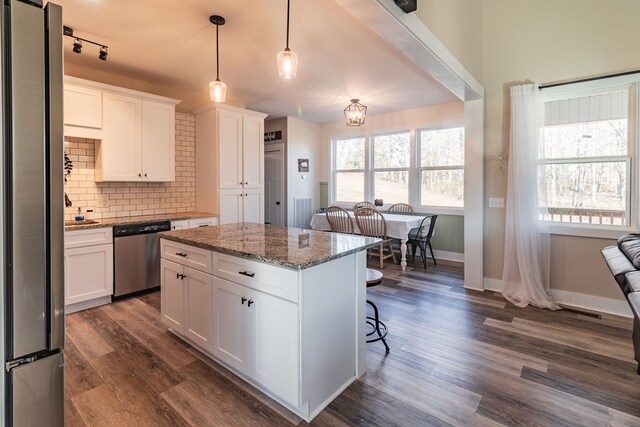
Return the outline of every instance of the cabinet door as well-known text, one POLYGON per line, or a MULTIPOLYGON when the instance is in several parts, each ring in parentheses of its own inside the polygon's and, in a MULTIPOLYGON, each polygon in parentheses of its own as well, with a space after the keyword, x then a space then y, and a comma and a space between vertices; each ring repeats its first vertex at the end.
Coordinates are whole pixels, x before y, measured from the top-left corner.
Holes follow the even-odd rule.
POLYGON ((211 353, 212 349, 212 295, 213 277, 209 275, 187 267, 184 267, 184 296, 185 302, 184 335, 198 345, 207 352, 211 353))
POLYGON ((64 125, 98 129, 102 128, 102 94, 101 90, 68 84, 64 84, 64 125))
POLYGON ((243 221, 243 205, 244 193, 242 189, 237 190, 219 190, 219 224, 237 223, 243 221))
POLYGON ((212 354, 237 370, 246 374, 250 374, 250 353, 249 308, 248 303, 250 291, 244 287, 213 276, 213 345, 212 354))
POLYGON ((110 295, 113 293, 113 244, 102 244, 104 245, 89 246, 77 248, 66 249, 64 253, 65 263, 65 305, 68 305, 110 295))
POLYGON ((161 318, 163 323, 170 328, 180 333, 184 333, 184 282, 179 275, 183 274, 183 266, 165 259, 161 259, 161 318))
POLYGON ((242 167, 242 114, 234 111, 219 110, 217 120, 218 127, 217 132, 218 144, 219 188, 224 189, 230 189, 241 188, 243 184, 242 167))
POLYGON ((259 190, 247 189, 244 191, 243 202, 243 221, 246 222, 258 223, 260 224, 264 223, 264 190, 259 190))
POLYGON ((142 101, 142 168, 143 180, 148 181, 175 181, 175 110, 174 106, 158 102, 142 101))
POLYGON ((245 184, 243 188, 263 188, 264 184, 264 134, 263 130, 264 124, 264 120, 250 115, 245 115, 243 121, 243 131, 242 135, 243 147, 243 175, 245 184))
POLYGON ((295 406, 299 405, 299 359, 298 355, 299 343, 299 334, 298 305, 258 291, 253 291, 250 298, 253 302, 250 308, 252 324, 250 328, 252 332, 251 349, 252 360, 251 365, 251 377, 276 395, 295 406))
POLYGON ((112 94, 105 92, 103 96, 103 140, 98 146, 96 157, 96 181, 140 181, 142 176, 141 165, 141 146, 142 116, 141 112, 142 100, 128 96, 112 94))

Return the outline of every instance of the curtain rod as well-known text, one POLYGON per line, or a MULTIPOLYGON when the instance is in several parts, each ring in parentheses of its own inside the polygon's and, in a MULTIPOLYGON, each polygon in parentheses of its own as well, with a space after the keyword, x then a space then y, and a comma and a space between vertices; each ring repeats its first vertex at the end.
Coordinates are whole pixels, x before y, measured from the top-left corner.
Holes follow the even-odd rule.
POLYGON ((609 78, 611 78, 629 75, 636 74, 640 73, 640 69, 631 71, 624 72, 605 75, 595 77, 585 78, 574 80, 556 83, 551 83, 539 85, 539 90, 571 84, 593 81, 609 78))

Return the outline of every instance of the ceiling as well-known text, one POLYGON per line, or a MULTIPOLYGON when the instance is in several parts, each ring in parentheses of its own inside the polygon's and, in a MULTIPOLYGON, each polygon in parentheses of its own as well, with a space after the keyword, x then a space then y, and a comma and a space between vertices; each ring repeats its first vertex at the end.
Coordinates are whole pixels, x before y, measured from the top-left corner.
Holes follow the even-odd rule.
POLYGON ((151 92, 180 99, 179 110, 190 111, 209 105, 208 83, 215 78, 215 26, 209 23, 209 15, 217 14, 226 18, 226 24, 220 27, 220 79, 228 85, 226 103, 268 113, 271 118, 290 116, 319 123, 340 120, 351 98, 358 98, 368 106, 371 115, 455 101, 456 97, 398 51, 383 40, 341 6, 330 0, 291 0, 290 49, 299 55, 298 77, 292 80, 278 79, 275 55, 285 47, 287 0, 237 1, 233 0, 53 0, 63 7, 64 24, 74 29, 74 34, 109 46, 109 56, 106 62, 98 60, 98 47, 85 44, 81 55, 72 52, 72 38, 65 37, 65 74, 151 92))

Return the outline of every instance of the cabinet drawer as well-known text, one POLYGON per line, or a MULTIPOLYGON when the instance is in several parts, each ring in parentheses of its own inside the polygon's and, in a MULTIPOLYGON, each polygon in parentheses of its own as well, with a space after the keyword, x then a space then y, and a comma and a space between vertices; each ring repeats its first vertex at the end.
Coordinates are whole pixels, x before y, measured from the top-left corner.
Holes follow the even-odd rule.
POLYGON ((161 257, 195 269, 210 274, 213 272, 212 257, 212 253, 208 250, 186 245, 177 242, 161 239, 161 257))
POLYGON ((97 228, 66 231, 64 236, 65 242, 65 249, 68 249, 96 245, 109 244, 113 244, 112 227, 106 228, 97 228))
POLYGON ((205 218, 193 219, 188 220, 189 228, 193 228, 209 226, 217 225, 217 218, 215 217, 209 217, 205 218))
POLYGON ((250 260, 230 256, 223 254, 215 253, 213 256, 213 274, 217 276, 278 297, 297 303, 299 299, 298 284, 298 273, 295 271, 273 266, 250 260))

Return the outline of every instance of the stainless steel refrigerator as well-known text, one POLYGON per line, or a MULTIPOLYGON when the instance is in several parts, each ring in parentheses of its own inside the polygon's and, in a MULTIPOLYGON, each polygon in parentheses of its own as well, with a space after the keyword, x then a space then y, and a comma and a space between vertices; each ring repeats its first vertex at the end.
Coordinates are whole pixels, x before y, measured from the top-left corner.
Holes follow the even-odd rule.
POLYGON ((0 160, 0 308, 0 344, 4 359, 1 391, 3 395, 0 422, 7 426, 62 426, 64 422, 63 348, 64 342, 63 204, 62 57, 62 8, 50 3, 43 9, 42 0, 3 0, 0 12, 1 107, 0 160))

